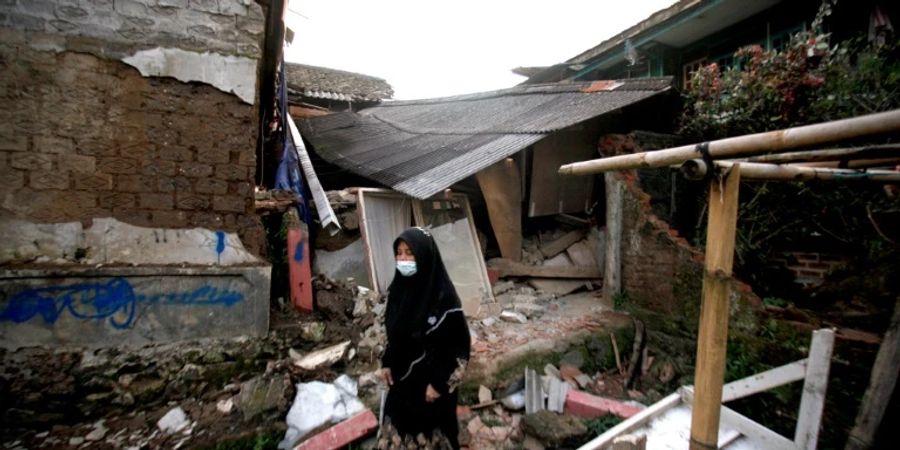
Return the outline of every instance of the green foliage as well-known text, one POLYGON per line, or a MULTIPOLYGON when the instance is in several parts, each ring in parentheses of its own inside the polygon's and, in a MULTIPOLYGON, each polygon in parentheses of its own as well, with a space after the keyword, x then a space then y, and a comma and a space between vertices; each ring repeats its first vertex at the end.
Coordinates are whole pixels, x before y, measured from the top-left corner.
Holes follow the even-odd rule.
MULTIPOLYGON (((690 80, 680 130, 683 135, 698 142, 856 116, 900 107, 900 40, 880 45, 870 44, 862 38, 832 44, 830 35, 822 31, 830 13, 830 4, 825 1, 811 29, 794 35, 789 45, 781 50, 765 50, 757 45, 739 49, 735 55, 736 66, 725 68, 712 64, 696 71, 690 80)), ((765 266, 774 248, 821 248, 824 242, 857 251, 861 259, 873 259, 896 250, 896 245, 885 239, 877 230, 873 216, 900 208, 900 198, 887 196, 881 186, 869 184, 827 183, 742 183, 736 243, 736 271, 764 292, 773 292, 768 288, 785 284, 765 266)), ((705 243, 705 220, 701 216, 693 242, 705 243)))
POLYGON ((766 305, 780 307, 784 307, 788 305, 788 301, 778 297, 765 297, 762 302, 766 305))
POLYGON ((627 292, 623 291, 619 291, 613 296, 614 310, 622 310, 629 302, 629 297, 627 292))
POLYGON ((281 439, 282 432, 272 431, 238 439, 228 440, 219 443, 213 447, 209 447, 209 450, 275 450, 281 439))
POLYGON ((584 423, 593 436, 598 436, 620 423, 622 419, 614 415, 611 414, 607 415, 585 420, 584 423))

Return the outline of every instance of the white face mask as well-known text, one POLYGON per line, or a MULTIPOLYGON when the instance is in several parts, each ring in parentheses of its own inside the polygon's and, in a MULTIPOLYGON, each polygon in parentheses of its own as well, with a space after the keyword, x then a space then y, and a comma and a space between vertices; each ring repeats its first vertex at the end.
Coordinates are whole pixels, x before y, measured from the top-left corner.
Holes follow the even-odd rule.
POLYGON ((408 277, 414 275, 417 271, 416 261, 397 261, 396 264, 397 270, 404 276, 408 277))

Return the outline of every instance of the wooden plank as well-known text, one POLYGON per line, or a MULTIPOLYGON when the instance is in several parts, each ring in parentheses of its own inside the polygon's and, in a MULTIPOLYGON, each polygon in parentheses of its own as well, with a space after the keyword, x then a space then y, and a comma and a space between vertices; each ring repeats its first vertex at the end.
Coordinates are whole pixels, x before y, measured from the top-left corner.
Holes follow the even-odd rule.
POLYGON ((869 384, 863 397, 856 421, 844 450, 861 450, 869 448, 873 445, 875 436, 896 386, 897 378, 900 371, 900 297, 897 297, 892 318, 876 357, 872 370, 869 384))
POLYGON ((489 219, 503 257, 515 261, 520 261, 522 252, 522 235, 521 220, 522 214, 521 181, 519 170, 513 159, 509 158, 476 173, 476 178, 486 203, 489 219))
POLYGON ((601 278, 600 270, 596 268, 568 267, 532 266, 499 258, 488 260, 488 267, 498 271, 500 277, 515 276, 541 278, 591 279, 601 278))
POLYGON ((309 242, 309 234, 307 225, 300 220, 296 208, 292 208, 286 212, 284 218, 287 231, 287 243, 290 293, 291 303, 299 310, 307 312, 313 312, 313 288, 311 280, 311 260, 310 256, 311 246, 309 242))
POLYGON ((612 305, 614 297, 621 292, 621 247, 623 222, 624 184, 615 173, 604 174, 606 194, 606 244, 605 251, 603 292, 604 298, 608 304, 612 305))
POLYGON ((720 181, 713 180, 710 184, 709 203, 709 218, 707 230, 706 255, 699 328, 695 377, 696 399, 692 412, 691 439, 690 450, 704 450, 717 446, 728 329, 730 279, 733 263, 740 177, 739 164, 735 164, 732 170, 722 175, 724 179, 720 181))
POLYGON ((814 330, 810 348, 809 359, 800 406, 794 440, 796 448, 815 450, 817 446, 817 442, 828 383, 828 378, 834 341, 834 331, 829 329, 814 330))
POLYGON ((564 251, 570 246, 584 238, 586 234, 586 230, 582 229, 578 229, 570 232, 559 238, 549 243, 543 245, 539 248, 545 258, 551 258, 564 251))
MULTIPOLYGON (((727 407, 720 405, 721 426, 729 427, 750 439, 760 448, 764 448, 768 450, 796 450, 794 443, 788 439, 727 407)), ((683 387, 680 391, 681 399, 684 403, 692 404, 692 410, 696 407, 695 400, 695 391, 690 387, 683 387)), ((717 442, 716 445, 708 448, 720 448, 721 442, 717 442)), ((727 436, 728 439, 735 439, 731 436, 727 436)), ((692 440, 691 444, 692 448, 695 444, 692 440)))
POLYGON ((599 450, 611 445, 614 439, 619 436, 633 431, 643 426, 652 420, 662 415, 670 409, 682 403, 681 394, 676 392, 664 398, 658 402, 632 416, 628 419, 611 428, 599 436, 578 448, 581 450, 599 450))
POLYGON ((763 392, 776 387, 803 379, 806 373, 807 363, 807 358, 760 373, 755 374, 745 378, 731 382, 722 387, 722 403, 727 402, 763 392))

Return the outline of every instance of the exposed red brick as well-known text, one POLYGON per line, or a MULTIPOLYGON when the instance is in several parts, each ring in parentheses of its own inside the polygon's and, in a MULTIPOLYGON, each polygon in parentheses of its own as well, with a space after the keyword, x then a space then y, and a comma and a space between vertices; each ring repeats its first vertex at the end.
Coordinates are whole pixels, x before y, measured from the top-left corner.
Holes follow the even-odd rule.
POLYGON ((293 450, 332 450, 342 448, 362 437, 363 437, 374 431, 378 426, 378 420, 372 411, 368 409, 326 430, 319 433, 296 446, 293 450))
POLYGON ((627 404, 614 400, 596 396, 577 390, 569 390, 565 402, 565 413, 586 418, 592 418, 612 414, 622 418, 628 418, 642 410, 642 407, 627 404))

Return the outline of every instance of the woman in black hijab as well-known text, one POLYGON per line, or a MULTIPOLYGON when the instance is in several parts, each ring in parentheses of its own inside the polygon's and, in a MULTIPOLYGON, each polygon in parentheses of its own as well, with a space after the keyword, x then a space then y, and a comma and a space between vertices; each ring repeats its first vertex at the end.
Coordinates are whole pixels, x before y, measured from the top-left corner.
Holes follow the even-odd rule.
POLYGON ((470 336, 459 298, 445 268, 435 241, 427 230, 418 227, 405 230, 393 244, 397 265, 393 280, 388 290, 388 300, 385 320, 388 342, 382 361, 382 375, 390 387, 384 407, 384 421, 381 438, 378 443, 378 449, 411 448, 459 449, 456 410, 458 395, 456 389, 466 368, 470 353, 470 336))

